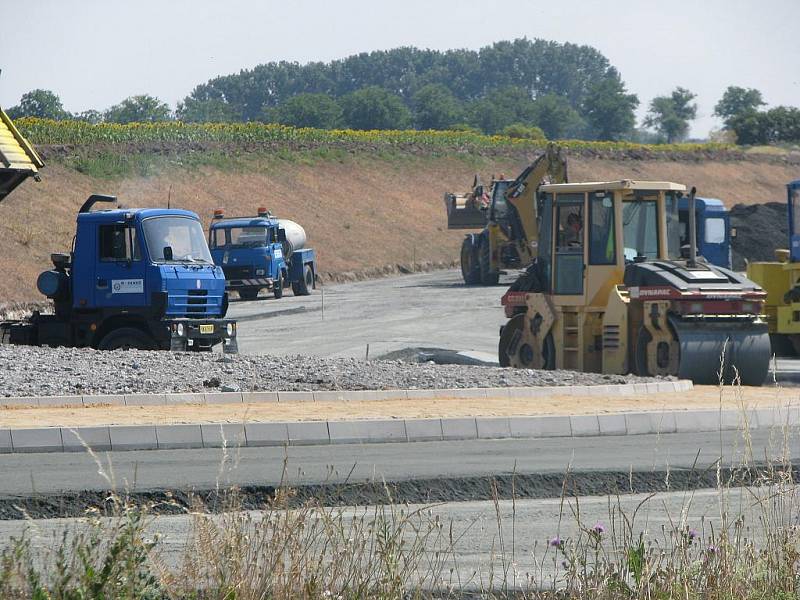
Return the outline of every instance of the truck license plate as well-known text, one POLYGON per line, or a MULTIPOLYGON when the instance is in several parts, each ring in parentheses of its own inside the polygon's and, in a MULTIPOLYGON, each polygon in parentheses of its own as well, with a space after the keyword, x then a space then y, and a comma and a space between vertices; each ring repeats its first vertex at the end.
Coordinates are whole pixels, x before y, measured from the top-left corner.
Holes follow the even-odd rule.
POLYGON ((203 334, 213 334, 214 332, 214 325, 212 324, 201 324, 200 327, 200 333, 203 334))

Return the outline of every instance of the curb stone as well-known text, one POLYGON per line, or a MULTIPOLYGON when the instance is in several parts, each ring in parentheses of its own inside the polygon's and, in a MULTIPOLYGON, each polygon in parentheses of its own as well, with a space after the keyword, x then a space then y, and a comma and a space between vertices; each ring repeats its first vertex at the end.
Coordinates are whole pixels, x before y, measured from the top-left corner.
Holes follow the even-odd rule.
MULTIPOLYGON (((51 427, 16 429, 0 429, 0 453, 25 452, 71 452, 85 450, 75 432, 94 450, 109 450, 117 451, 186 448, 220 448, 225 438, 228 448, 243 447, 369 443, 408 443, 459 440, 540 439, 544 438, 641 435, 658 435, 676 433, 707 433, 736 430, 743 422, 739 411, 700 410, 695 411, 633 412, 562 416, 552 415, 536 416, 337 420, 326 421, 219 423, 163 425, 109 426, 71 428, 51 427)), ((751 430, 768 429, 775 427, 800 427, 800 411, 786 412, 777 407, 753 410, 748 416, 751 430)))

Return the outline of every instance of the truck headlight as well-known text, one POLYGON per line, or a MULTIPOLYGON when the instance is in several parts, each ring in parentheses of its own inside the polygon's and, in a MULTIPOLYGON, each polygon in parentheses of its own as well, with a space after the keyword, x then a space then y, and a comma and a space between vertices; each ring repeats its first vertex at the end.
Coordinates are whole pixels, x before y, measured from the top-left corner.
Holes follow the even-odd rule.
POLYGON ((177 334, 179 337, 183 337, 185 331, 184 326, 181 322, 177 326, 176 330, 177 334))
POLYGON ((255 271, 255 275, 258 276, 264 276, 265 274, 265 270, 263 269, 256 269, 255 271))
POLYGON ((232 336, 234 332, 234 328, 235 330, 233 323, 228 323, 226 327, 226 331, 228 336, 232 336))

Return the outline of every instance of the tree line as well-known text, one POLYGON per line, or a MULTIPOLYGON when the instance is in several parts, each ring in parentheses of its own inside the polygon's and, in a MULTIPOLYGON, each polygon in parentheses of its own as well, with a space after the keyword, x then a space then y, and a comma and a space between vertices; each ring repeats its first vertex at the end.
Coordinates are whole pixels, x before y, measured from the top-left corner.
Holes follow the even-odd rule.
MULTIPOLYGON (((220 122, 257 121, 316 128, 473 130, 488 134, 500 133, 520 137, 560 139, 630 140, 644 142, 677 142, 687 138, 690 122, 697 117, 696 94, 682 87, 652 99, 641 128, 636 128, 635 110, 641 104, 636 94, 629 93, 619 73, 599 51, 588 46, 520 39, 496 43, 478 50, 423 50, 412 47, 358 54, 338 61, 308 63, 272 62, 235 74, 218 77, 196 87, 173 111, 165 102, 147 94, 130 97, 106 110, 68 114, 57 95, 47 90, 32 90, 10 111, 11 117, 27 116, 121 123, 177 119, 188 122, 220 122)), ((745 145, 800 140, 800 109, 788 107, 760 110, 765 104, 759 91, 730 86, 716 106, 715 114, 724 120, 727 136, 745 145)))

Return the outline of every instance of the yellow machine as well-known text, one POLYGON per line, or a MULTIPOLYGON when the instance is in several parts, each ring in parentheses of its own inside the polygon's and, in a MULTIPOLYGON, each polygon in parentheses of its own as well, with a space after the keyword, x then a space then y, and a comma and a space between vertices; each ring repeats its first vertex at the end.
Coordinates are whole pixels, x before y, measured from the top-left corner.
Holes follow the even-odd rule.
POLYGON ((789 224, 790 249, 776 250, 777 262, 752 262, 747 264, 747 276, 766 290, 765 312, 774 354, 796 356, 800 355, 800 180, 787 183, 787 213, 789 224))
POLYGON ((624 181, 541 185, 533 216, 538 224, 531 242, 537 242, 537 259, 502 298, 509 321, 501 330, 499 353, 500 365, 524 368, 566 369, 617 374, 672 375, 702 383, 717 383, 720 374, 728 381, 738 374, 744 384, 761 385, 766 378, 771 357, 767 327, 761 316, 765 293, 756 284, 735 273, 697 258, 694 243, 687 252, 681 248, 678 205, 687 188, 673 182, 624 181))
POLYGON ((32 176, 38 180, 38 170, 44 166, 43 162, 28 141, 21 135, 5 112, 0 109, 0 202, 4 199, 8 194, 28 177, 32 176))
POLYGON ((532 262, 536 253, 535 245, 537 225, 535 217, 536 192, 541 182, 559 183, 567 181, 567 165, 557 145, 549 144, 545 151, 514 180, 502 179, 493 179, 488 191, 476 175, 471 194, 456 194, 446 193, 444 198, 447 209, 449 229, 483 229, 480 233, 467 234, 462 242, 461 257, 461 268, 465 284, 496 285, 503 270, 524 268, 532 262))

